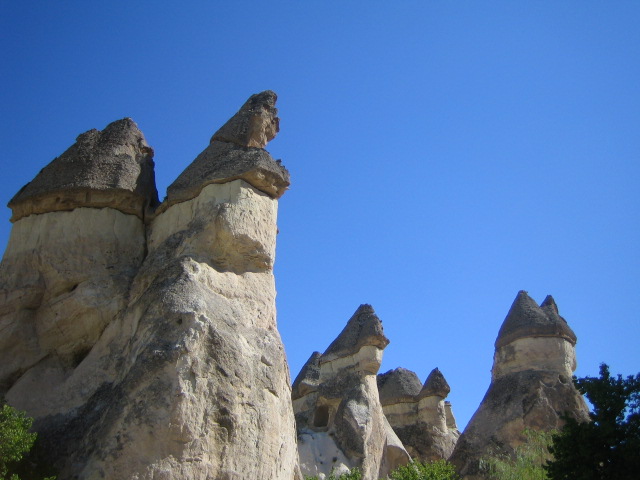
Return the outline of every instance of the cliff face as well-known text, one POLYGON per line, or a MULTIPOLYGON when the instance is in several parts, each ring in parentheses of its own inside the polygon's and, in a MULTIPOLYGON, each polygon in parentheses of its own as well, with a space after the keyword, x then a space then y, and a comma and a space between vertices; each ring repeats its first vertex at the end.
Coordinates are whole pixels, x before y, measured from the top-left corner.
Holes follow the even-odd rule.
POLYGON ((451 459, 465 479, 481 478, 478 463, 481 458, 493 454, 511 454, 516 446, 526 441, 523 432, 525 428, 544 431, 560 428, 563 424, 561 416, 568 415, 580 421, 588 421, 588 409, 582 397, 571 382, 571 376, 576 367, 575 350, 576 336, 559 313, 555 303, 550 296, 539 306, 522 290, 517 296, 501 328, 496 341, 491 383, 481 404, 458 441, 451 459))
POLYGON ((12 200, 15 224, 0 270, 0 330, 9 333, 0 340, 0 385, 9 403, 33 416, 42 441, 40 454, 60 470, 59 478, 240 479, 291 479, 299 476, 293 412, 290 401, 289 372, 276 323, 273 269, 278 198, 290 183, 287 171, 262 148, 278 131, 274 92, 254 95, 214 137, 207 148, 169 189, 167 200, 152 213, 156 201, 150 150, 133 122, 127 119, 79 137, 78 143, 53 162, 12 200), (73 168, 85 173, 74 179, 73 168))

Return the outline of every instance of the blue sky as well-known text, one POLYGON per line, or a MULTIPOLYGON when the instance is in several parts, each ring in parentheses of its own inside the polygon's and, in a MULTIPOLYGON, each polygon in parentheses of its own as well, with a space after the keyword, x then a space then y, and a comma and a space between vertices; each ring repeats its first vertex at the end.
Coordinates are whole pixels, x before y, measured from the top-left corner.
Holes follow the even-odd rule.
MULTIPOLYGON (((599 362, 609 362, 612 371, 629 374, 640 372, 639 360, 640 180, 640 2, 405 1, 297 2, 2 2, 0 6, 0 187, 4 204, 81 133, 129 115, 136 121, 154 148, 159 196, 207 144, 212 133, 252 94, 270 88, 278 93, 282 133, 266 147, 291 170, 292 188, 280 201, 277 260, 278 320, 294 377, 313 350, 324 351, 360 303, 373 304, 390 339, 381 371, 401 366, 416 371, 423 381, 431 369, 438 366, 451 384, 453 409, 462 428, 477 408, 489 383, 495 336, 517 292, 524 288, 540 303, 550 293, 578 337, 578 375, 597 375, 599 362)), ((5 245, 10 231, 9 208, 0 217, 0 244, 5 245)))

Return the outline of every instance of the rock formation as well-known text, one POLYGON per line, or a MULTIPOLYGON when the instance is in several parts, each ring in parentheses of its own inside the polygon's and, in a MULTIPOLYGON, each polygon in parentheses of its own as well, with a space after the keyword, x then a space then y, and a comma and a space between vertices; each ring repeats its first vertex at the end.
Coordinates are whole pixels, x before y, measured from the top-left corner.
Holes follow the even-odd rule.
POLYGON ((361 305, 348 322, 345 328, 323 354, 314 352, 293 383, 292 396, 297 426, 301 468, 305 475, 327 475, 333 471, 337 474, 357 466, 361 469, 365 480, 376 480, 385 476, 393 469, 409 461, 409 456, 385 418, 379 398, 376 377, 382 358, 382 353, 389 341, 384 335, 381 322, 370 305, 361 305))
POLYGON ((539 307, 523 290, 517 296, 501 327, 496 341, 491 384, 481 404, 458 441, 451 459, 465 479, 481 478, 478 463, 481 458, 493 454, 512 454, 515 447, 525 441, 524 428, 546 431, 562 427, 561 415, 568 415, 580 420, 588 420, 588 409, 582 397, 572 383, 571 376, 576 367, 575 348, 576 336, 559 313, 553 298, 549 295, 539 307))
POLYGON ((215 134, 207 148, 168 190, 168 198, 157 210, 151 150, 131 119, 115 122, 100 132, 95 129, 78 137, 78 142, 47 167, 10 202, 15 223, 0 270, 0 392, 11 404, 33 416, 41 441, 41 456, 59 469, 59 479, 287 479, 299 478, 294 419, 290 398, 289 373, 282 344, 276 325, 273 267, 275 250, 277 201, 289 184, 288 172, 262 148, 279 130, 273 91, 252 96, 236 115, 215 134))
POLYGON ((428 462, 440 459, 449 459, 459 435, 451 409, 450 403, 444 401, 451 389, 438 368, 432 370, 423 386, 415 373, 403 368, 398 368, 378 376, 378 386, 384 414, 413 460, 428 462))

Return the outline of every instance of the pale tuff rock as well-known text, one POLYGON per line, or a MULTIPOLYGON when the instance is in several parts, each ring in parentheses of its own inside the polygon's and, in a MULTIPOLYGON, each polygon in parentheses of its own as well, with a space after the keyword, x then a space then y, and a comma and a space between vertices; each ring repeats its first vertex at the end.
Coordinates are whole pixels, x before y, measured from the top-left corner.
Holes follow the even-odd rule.
POLYGON ((33 180, 22 188, 8 203, 13 212, 12 223, 28 215, 60 211, 69 211, 81 207, 111 208, 143 218, 149 208, 154 208, 158 203, 154 174, 153 150, 148 146, 144 137, 135 123, 128 117, 110 124, 102 131, 92 129, 78 136, 75 144, 45 167, 33 180))
POLYGON ((441 372, 437 368, 432 371, 423 386, 415 373, 401 367, 378 376, 378 384, 380 391, 380 398, 386 418, 413 459, 426 462, 448 458, 452 452, 459 435, 451 409, 444 401, 450 390, 449 386, 441 372))
POLYGON ((110 208, 84 208, 29 216, 16 221, 2 267, 2 290, 0 294, 0 330, 11 333, 0 349, 1 384, 8 402, 34 416, 43 459, 59 469, 59 479, 226 479, 292 480, 300 478, 288 369, 276 322, 273 266, 275 251, 277 200, 239 178, 222 184, 202 179, 195 196, 164 208, 146 227, 138 217, 110 208))
POLYGON ((365 480, 379 479, 409 460, 409 456, 384 416, 379 399, 376 377, 382 358, 382 351, 390 341, 384 336, 381 322, 370 305, 360 305, 342 332, 323 354, 313 353, 294 382, 292 395, 298 433, 298 444, 302 471, 306 475, 328 475, 356 467, 361 468, 365 480))
POLYGON ((158 212, 162 212, 172 205, 195 198, 206 185, 211 184, 226 183, 237 179, 241 179, 273 198, 280 198, 291 183, 288 171, 263 148, 278 132, 277 110, 274 106, 277 97, 274 92, 265 91, 250 98, 235 116, 231 119, 213 136, 209 145, 168 188, 166 201, 160 206, 158 212))
POLYGON ((561 416, 568 415, 581 421, 588 421, 588 409, 582 397, 571 382, 571 375, 576 367, 574 346, 577 338, 563 318, 559 316, 556 304, 550 296, 539 306, 524 292, 520 290, 504 322, 497 337, 491 384, 481 404, 458 441, 451 459, 466 479, 481 478, 478 465, 480 459, 492 454, 511 454, 516 446, 525 441, 523 433, 525 428, 544 431, 560 428, 563 423, 561 416))

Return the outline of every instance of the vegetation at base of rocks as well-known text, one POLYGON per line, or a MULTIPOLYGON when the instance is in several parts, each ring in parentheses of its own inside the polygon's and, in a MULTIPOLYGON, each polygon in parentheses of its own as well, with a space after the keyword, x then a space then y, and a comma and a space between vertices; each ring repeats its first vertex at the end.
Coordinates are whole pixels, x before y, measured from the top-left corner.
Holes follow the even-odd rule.
POLYGON ((395 470, 389 475, 389 479, 394 480, 459 480, 460 478, 457 474, 453 465, 445 460, 438 460, 431 462, 411 462, 405 466, 401 466, 395 470))
POLYGON ((488 479, 497 480, 545 480, 548 478, 544 466, 551 457, 549 450, 554 432, 543 432, 525 429, 524 434, 526 438, 526 442, 516 448, 514 456, 502 455, 494 455, 481 460, 481 470, 488 479))
MULTIPOLYGON (((33 419, 29 417, 23 412, 19 411, 8 405, 4 404, 0 408, 0 480, 20 480, 20 478, 14 471, 19 465, 24 456, 31 450, 37 438, 37 434, 28 432, 33 423, 33 419)), ((55 480, 56 477, 48 477, 42 480, 55 480)))
POLYGON ((565 418, 566 424, 560 432, 553 436, 550 451, 554 457, 545 468, 551 480, 576 479, 592 480, 609 479, 623 480, 637 479, 640 471, 640 374, 624 379, 621 375, 611 376, 607 365, 603 363, 600 367, 599 378, 586 377, 578 379, 574 377, 575 386, 592 404, 593 410, 590 414, 591 422, 580 423, 570 418, 565 418))
MULTIPOLYGON (((349 473, 344 473, 337 477, 335 476, 333 472, 325 480, 362 480, 362 473, 357 467, 352 469, 349 473)), ((319 480, 319 476, 305 476, 304 479, 307 480, 319 480)))
MULTIPOLYGON (((411 462, 404 466, 399 467, 390 474, 388 479, 393 480, 459 480, 460 478, 456 473, 453 465, 444 460, 439 460, 432 462, 411 462)), ((332 473, 326 480, 362 480, 362 473, 357 467, 348 472, 337 477, 332 473)), ((312 477, 308 476, 304 480, 317 480, 320 478, 316 476, 312 477)))

